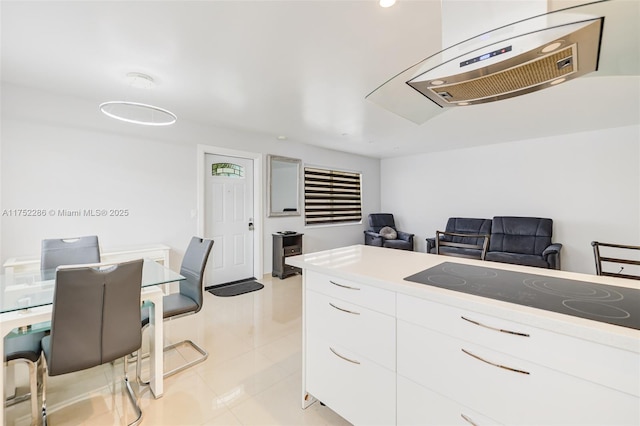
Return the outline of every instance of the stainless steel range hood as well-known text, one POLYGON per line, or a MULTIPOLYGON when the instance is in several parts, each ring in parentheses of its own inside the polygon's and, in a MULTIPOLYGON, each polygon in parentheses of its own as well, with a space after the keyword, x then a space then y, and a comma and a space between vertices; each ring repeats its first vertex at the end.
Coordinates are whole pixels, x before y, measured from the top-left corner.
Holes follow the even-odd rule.
MULTIPOLYGON (((454 45, 435 54, 395 76, 368 95, 367 99, 403 117, 420 124, 452 107, 470 107, 474 105, 497 101, 549 88, 598 70, 601 64, 600 57, 603 49, 607 49, 608 35, 627 28, 615 28, 616 20, 627 19, 629 14, 638 14, 638 4, 633 1, 601 1, 548 13, 500 27, 454 45)), ((616 74, 637 75, 639 66, 638 33, 637 27, 625 43, 629 48, 624 48, 625 58, 608 58, 605 68, 605 74, 616 74)), ((608 46, 616 52, 623 46, 608 46)))
POLYGON ((601 32, 603 18, 569 25, 519 37, 468 53, 456 60, 420 74, 407 82, 412 87, 441 107, 465 106, 496 101, 529 93, 549 87, 597 70, 601 32), (508 54, 509 58, 501 59, 508 54))

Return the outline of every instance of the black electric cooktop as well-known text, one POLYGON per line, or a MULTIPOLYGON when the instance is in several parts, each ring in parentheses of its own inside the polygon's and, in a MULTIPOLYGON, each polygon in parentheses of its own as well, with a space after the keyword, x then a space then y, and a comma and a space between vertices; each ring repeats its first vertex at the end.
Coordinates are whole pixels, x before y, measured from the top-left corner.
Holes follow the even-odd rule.
POLYGON ((640 289, 635 289, 546 276, 447 262, 438 265, 404 278, 405 280, 484 297, 607 323, 640 330, 640 289))

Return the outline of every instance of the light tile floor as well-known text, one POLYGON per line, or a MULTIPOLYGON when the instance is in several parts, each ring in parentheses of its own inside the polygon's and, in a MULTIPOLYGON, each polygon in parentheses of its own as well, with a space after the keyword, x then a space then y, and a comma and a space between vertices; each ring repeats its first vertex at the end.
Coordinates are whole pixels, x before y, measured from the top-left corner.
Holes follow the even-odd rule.
MULTIPOLYGON (((139 397, 143 413, 143 425, 350 425, 346 421, 329 409, 316 403, 305 410, 301 409, 301 276, 295 276, 282 280, 266 275, 260 281, 265 285, 265 289, 238 296, 224 298, 205 293, 204 307, 198 314, 165 322, 165 339, 170 343, 188 338, 204 347, 210 354, 205 362, 166 379, 164 397, 155 400, 147 387, 139 388, 134 382, 135 367, 131 363, 129 377, 139 397)), ((49 378, 47 389, 48 420, 51 426, 74 425, 122 425, 134 420, 134 414, 126 395, 121 389, 122 362, 112 366, 102 366, 76 373, 49 378), (119 375, 113 392, 113 374, 119 375)), ((6 409, 6 425, 29 425, 29 406, 26 402, 6 409)), ((165 364, 170 366, 196 355, 189 347, 181 347, 177 350, 165 353, 165 364)), ((18 371, 20 380, 22 371, 18 371)))

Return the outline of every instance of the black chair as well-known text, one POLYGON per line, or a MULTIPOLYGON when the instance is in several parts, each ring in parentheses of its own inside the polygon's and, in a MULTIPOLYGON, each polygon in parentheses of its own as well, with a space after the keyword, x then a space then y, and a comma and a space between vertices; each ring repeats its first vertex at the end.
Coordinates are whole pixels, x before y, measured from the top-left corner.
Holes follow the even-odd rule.
POLYGON ((53 278, 53 270, 59 266, 64 265, 93 264, 100 262, 100 252, 98 238, 97 236, 82 236, 84 237, 57 239, 43 239, 41 245, 41 270, 50 272, 52 276, 44 278, 53 278))
POLYGON ((8 407, 30 399, 31 407, 31 424, 36 426, 39 422, 38 389, 38 370, 40 365, 41 353, 41 339, 47 334, 44 332, 33 332, 21 333, 16 329, 4 338, 4 354, 5 366, 16 365, 23 363, 28 367, 29 373, 29 393, 20 396, 16 395, 13 398, 6 400, 4 406, 8 407))
POLYGON ((489 248, 485 260, 514 264, 560 270, 560 251, 563 244, 552 243, 553 221, 548 218, 501 216, 495 216, 492 220, 492 224, 489 248))
POLYGON ((490 238, 492 219, 452 217, 447 220, 445 231, 436 231, 437 238, 426 238, 426 252, 467 258, 480 259, 484 260, 488 246, 490 238))
POLYGON ((142 270, 143 259, 103 266, 97 265, 90 265, 79 267, 61 267, 57 269, 52 312, 51 334, 41 339, 44 359, 42 416, 44 425, 47 421, 46 402, 46 376, 55 376, 83 370, 124 358, 124 381, 128 395, 138 416, 131 424, 136 424, 141 421, 142 413, 127 377, 127 356, 141 347, 140 310, 142 270))
POLYGON ((414 247, 413 239, 415 234, 400 231, 396 229, 396 227, 393 214, 383 213, 376 213, 368 215, 369 229, 364 231, 365 245, 370 245, 374 246, 392 248, 413 251, 414 247), (396 233, 397 237, 393 239, 389 239, 379 233, 385 227, 392 228, 396 233))
POLYGON ((629 279, 640 280, 640 246, 624 245, 609 243, 602 243, 594 240, 591 244, 593 246, 596 268, 596 274, 600 276, 607 276, 625 278, 629 279), (627 273, 623 273, 625 265, 633 265, 633 269, 627 273), (601 247, 604 247, 604 256, 601 252, 601 247), (614 271, 610 271, 609 268, 614 268, 614 271))
MULTIPOLYGON (((187 278, 179 283, 179 292, 163 296, 163 319, 173 319, 197 313, 201 310, 203 303, 203 288, 204 272, 208 257, 213 246, 213 240, 196 237, 192 237, 186 251, 181 265, 180 274, 187 278)), ((206 360, 209 353, 189 339, 164 347, 164 352, 181 345, 188 344, 202 356, 164 373, 165 378, 206 360)), ((143 306, 142 313, 142 325, 143 331, 149 324, 149 308, 143 306)), ((137 365, 137 380, 144 385, 150 383, 141 379, 141 363, 139 358, 137 365)))

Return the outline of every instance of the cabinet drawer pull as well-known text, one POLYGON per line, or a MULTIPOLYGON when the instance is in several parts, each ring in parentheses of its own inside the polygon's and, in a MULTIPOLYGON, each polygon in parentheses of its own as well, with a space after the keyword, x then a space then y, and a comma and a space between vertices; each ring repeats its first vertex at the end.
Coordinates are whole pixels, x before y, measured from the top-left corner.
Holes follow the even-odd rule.
POLYGON ((360 288, 353 287, 342 284, 337 283, 331 280, 329 282, 332 284, 337 286, 340 287, 353 290, 360 290, 360 288))
POLYGON ((352 311, 342 308, 339 307, 330 302, 329 301, 329 305, 334 308, 341 311, 352 314, 356 315, 360 315, 360 313, 358 312, 352 311))
POLYGON ((526 333, 517 332, 499 328, 494 327, 486 325, 481 323, 467 318, 463 316, 461 316, 462 319, 476 325, 489 329, 509 334, 521 336, 526 337, 530 337, 530 335, 526 333))
POLYGON ((464 414, 461 413, 461 417, 468 423, 473 426, 478 426, 472 419, 464 414))
POLYGON ((494 363, 484 359, 479 356, 472 353, 463 348, 460 350, 466 354, 474 358, 490 365, 521 374, 529 375, 530 373, 526 371, 517 369, 502 365, 494 363))
POLYGON ((340 358, 347 361, 351 363, 358 364, 359 366, 360 362, 359 361, 350 359, 338 353, 331 347, 329 347, 329 348, 333 354, 334 354, 340 358))

